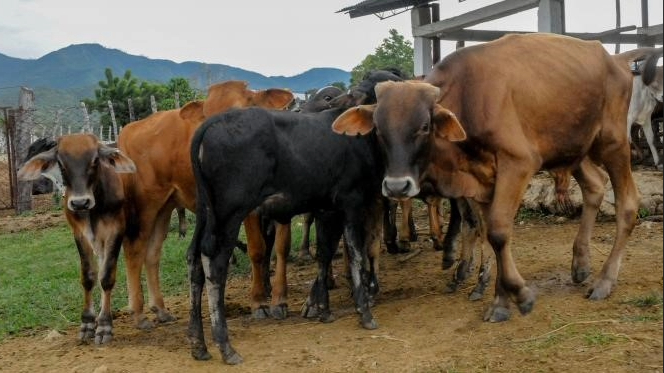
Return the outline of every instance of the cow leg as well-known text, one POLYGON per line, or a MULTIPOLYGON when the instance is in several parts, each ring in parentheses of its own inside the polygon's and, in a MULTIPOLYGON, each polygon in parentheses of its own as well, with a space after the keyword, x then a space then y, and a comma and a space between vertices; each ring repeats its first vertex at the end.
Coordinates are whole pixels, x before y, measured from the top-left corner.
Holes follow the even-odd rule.
POLYGON ((311 226, 313 222, 313 215, 309 213, 302 215, 303 219, 302 232, 302 241, 299 250, 297 258, 297 262, 304 263, 314 260, 310 250, 310 232, 311 226))
POLYGON ((478 273, 478 278, 476 286, 474 287, 469 296, 469 300, 473 301, 481 299, 484 295, 485 291, 489 284, 491 278, 492 256, 490 255, 485 255, 484 248, 484 242, 486 238, 486 228, 480 207, 478 204, 471 200, 466 200, 468 203, 469 211, 472 216, 471 220, 473 224, 474 230, 473 234, 469 237, 468 244, 473 252, 478 249, 480 253, 480 267, 478 273))
POLYGON ((610 295, 613 286, 617 281, 621 262, 628 239, 636 223, 639 204, 639 194, 633 178, 629 161, 629 148, 623 137, 623 146, 617 149, 609 146, 603 150, 602 157, 614 190, 616 213, 616 237, 611 252, 606 260, 598 277, 589 289, 588 294, 589 299, 594 300, 604 299, 610 295))
POLYGON ((269 262, 269 257, 266 258, 267 249, 261 228, 261 219, 260 215, 257 211, 253 211, 243 220, 245 232, 247 239, 247 253, 251 262, 252 272, 252 282, 250 292, 250 305, 253 317, 257 319, 263 319, 270 316, 268 297, 268 293, 265 284, 265 278, 269 279, 269 268, 264 265, 265 261, 269 262))
POLYGON ((471 209, 468 199, 459 199, 457 202, 462 219, 461 234, 462 247, 460 260, 458 262, 451 281, 447 285, 446 292, 455 292, 474 270, 474 254, 478 239, 481 241, 481 216, 471 209))
POLYGON ((443 237, 441 225, 441 218, 440 207, 441 199, 438 197, 428 197, 426 201, 428 208, 429 225, 429 229, 430 237, 432 241, 434 250, 439 251, 443 250, 443 237))
POLYGON ((334 317, 331 313, 329 306, 328 279, 330 266, 334 255, 338 247, 343 230, 342 216, 338 213, 334 212, 317 212, 314 217, 314 224, 316 231, 316 237, 318 269, 317 277, 312 285, 309 296, 303 305, 301 313, 303 317, 311 318, 316 317, 322 322, 330 322, 334 321, 334 317))
POLYGON ((537 169, 529 164, 511 162, 507 159, 498 159, 497 163, 499 168, 496 172, 496 181, 493 201, 487 206, 483 206, 487 227, 487 238, 493 249, 496 256, 497 268, 497 277, 495 283, 495 296, 493 302, 484 315, 484 321, 499 322, 508 320, 510 316, 509 307, 510 299, 514 300, 522 314, 531 313, 535 300, 535 293, 526 285, 524 280, 518 271, 512 255, 510 245, 513 229, 513 221, 528 183, 534 173, 525 170, 537 169))
POLYGON ((399 202, 400 207, 402 212, 401 217, 401 223, 399 227, 399 236, 398 241, 399 253, 405 253, 410 251, 410 241, 417 241, 417 235, 415 231, 415 228, 412 215, 412 199, 407 199, 399 202), (412 239, 414 236, 414 240, 412 239))
POLYGON ((376 329, 378 326, 371 313, 370 306, 369 286, 371 274, 369 270, 367 248, 367 244, 371 241, 367 234, 367 227, 371 227, 371 223, 367 223, 367 220, 377 219, 376 214, 370 213, 374 210, 369 209, 367 213, 360 215, 358 209, 351 209, 346 212, 346 217, 344 227, 344 233, 348 246, 348 267, 352 283, 352 293, 355 304, 356 310, 360 315, 360 321, 363 328, 371 330, 376 329))
POLYGON ((461 230, 461 226, 462 218, 459 209, 457 199, 450 199, 450 218, 447 230, 442 243, 443 256, 442 265, 443 270, 451 268, 457 260, 456 255, 457 248, 456 246, 457 238, 461 230))
POLYGON ((152 233, 152 237, 147 248, 147 253, 145 261, 146 275, 146 281, 148 289, 149 302, 150 310, 156 314, 156 320, 160 323, 173 322, 177 318, 170 314, 166 308, 160 286, 160 263, 163 244, 167 234, 173 209, 166 207, 159 212, 154 224, 154 229, 152 233))
POLYGON ((144 300, 141 282, 141 272, 147 253, 147 247, 145 246, 151 236, 154 219, 151 219, 149 224, 139 223, 143 229, 139 232, 139 236, 136 239, 126 238, 123 243, 123 248, 126 267, 126 276, 129 307, 132 312, 135 325, 138 329, 147 330, 154 328, 154 323, 147 318, 143 311, 144 305, 144 300))
POLYGON ((662 169, 662 165, 660 165, 660 161, 658 151, 655 145, 655 136, 653 131, 652 124, 650 116, 647 116, 643 124, 643 132, 646 138, 649 147, 653 156, 654 164, 658 169, 662 169))
POLYGON ((383 198, 382 201, 384 210, 383 213, 383 240, 385 244, 388 253, 398 253, 399 249, 397 243, 396 212, 398 202, 391 200, 387 198, 383 198))
POLYGON ((276 265, 274 285, 272 287, 272 296, 270 310, 272 317, 276 319, 282 319, 286 318, 288 314, 287 295, 287 260, 289 255, 291 243, 291 224, 282 224, 276 223, 276 236, 275 240, 276 256, 276 265))
POLYGON ((243 361, 242 357, 234 350, 229 341, 228 327, 225 314, 225 291, 231 255, 235 246, 240 227, 241 219, 231 218, 227 220, 220 218, 219 222, 224 225, 217 231, 216 240, 213 234, 206 235, 207 239, 215 241, 203 245, 201 252, 201 260, 205 274, 205 285, 207 290, 209 310, 211 316, 212 332, 213 341, 218 347, 224 362, 230 365, 237 365, 243 361))
POLYGON ((188 277, 190 285, 190 316, 187 333, 190 343, 192 356, 197 360, 207 360, 211 359, 205 342, 202 321, 202 294, 205 283, 205 275, 201 259, 201 237, 206 225, 207 217, 202 207, 197 213, 195 229, 192 240, 187 252, 188 277))
POLYGON ((83 288, 84 300, 84 304, 81 316, 81 323, 79 333, 79 339, 81 343, 86 343, 94 337, 95 333, 95 308, 93 298, 93 290, 94 286, 97 281, 97 265, 95 261, 94 254, 92 249, 88 242, 83 239, 80 235, 75 235, 75 242, 79 253, 81 269, 81 284, 83 288))
POLYGON ((589 248, 592 231, 601 204, 605 193, 605 185, 608 179, 608 175, 595 165, 588 159, 584 159, 580 164, 578 168, 573 171, 573 174, 578 183, 582 193, 583 201, 583 205, 579 229, 573 244, 572 250, 573 254, 571 270, 571 275, 573 282, 580 283, 586 280, 591 273, 591 261, 589 248))
POLYGON ((103 256, 99 257, 101 265, 99 278, 102 291, 100 307, 100 311, 97 318, 97 326, 95 334, 95 344, 105 344, 111 342, 113 336, 113 332, 111 308, 111 295, 115 284, 116 276, 117 263, 122 241, 122 235, 116 235, 110 238, 106 243, 107 249, 101 250, 103 256))
POLYGON ((187 226, 186 213, 186 209, 182 207, 177 207, 176 210, 178 218, 178 228, 179 238, 183 238, 186 236, 187 226))

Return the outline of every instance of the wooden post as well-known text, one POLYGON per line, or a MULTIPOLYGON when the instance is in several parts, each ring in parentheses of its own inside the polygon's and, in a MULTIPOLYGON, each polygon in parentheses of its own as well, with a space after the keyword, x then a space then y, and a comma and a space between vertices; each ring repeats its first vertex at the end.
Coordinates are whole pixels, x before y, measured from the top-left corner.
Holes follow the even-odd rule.
MULTIPOLYGON (((113 106, 111 101, 109 99, 107 102, 109 108, 110 116, 111 114, 112 127, 114 139, 114 141, 117 141, 118 134, 116 118, 114 112, 113 106)), ((109 132, 110 134, 110 130, 109 128, 109 132)))
POLYGON ((83 111, 84 120, 84 124, 82 130, 81 128, 81 132, 88 132, 92 133, 93 132, 90 124, 90 120, 88 112, 86 106, 84 102, 81 102, 82 111, 83 111))
MULTIPOLYGON (((621 11, 620 0, 615 0, 616 25, 615 28, 618 29, 621 27, 621 11)), ((621 47, 620 43, 616 43, 614 53, 619 55, 621 47)))
POLYGON ((177 93, 176 91, 174 95, 175 97, 175 108, 178 109, 180 108, 179 95, 178 91, 177 93))
MULTIPOLYGON (((15 149, 15 156, 12 163, 14 169, 9 171, 15 175, 27 156, 31 140, 30 135, 30 131, 33 127, 34 101, 34 92, 26 87, 21 87, 19 99, 19 105, 16 123, 14 143, 15 149)), ((32 210, 32 181, 17 181, 16 198, 14 205, 17 214, 32 210)))
POLYGON ((153 95, 151 95, 150 98, 152 113, 156 113, 157 111, 157 107, 155 99, 153 95))
POLYGON ((132 99, 130 98, 128 98, 128 104, 129 118, 130 122, 131 122, 135 121, 135 117, 133 108, 132 99))

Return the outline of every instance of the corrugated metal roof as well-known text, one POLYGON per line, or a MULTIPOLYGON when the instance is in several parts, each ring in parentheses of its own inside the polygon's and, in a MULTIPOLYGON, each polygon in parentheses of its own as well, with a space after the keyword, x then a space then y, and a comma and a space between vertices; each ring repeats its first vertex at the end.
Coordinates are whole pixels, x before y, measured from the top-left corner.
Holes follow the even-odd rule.
MULTIPOLYGON (((399 12, 394 12, 400 10, 403 11, 433 2, 436 0, 365 0, 355 5, 344 8, 335 13, 347 13, 352 18, 354 18, 372 14, 378 15, 379 13, 390 12, 401 13, 399 12)), ((383 19, 388 17, 379 17, 383 19)))

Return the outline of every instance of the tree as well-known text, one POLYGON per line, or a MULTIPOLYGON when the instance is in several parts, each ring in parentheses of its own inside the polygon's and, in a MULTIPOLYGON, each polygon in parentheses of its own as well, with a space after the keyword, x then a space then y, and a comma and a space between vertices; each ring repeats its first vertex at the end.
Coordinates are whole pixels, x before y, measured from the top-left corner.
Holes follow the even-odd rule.
POLYGON ((106 127, 111 125, 111 119, 108 107, 108 100, 112 102, 117 124, 122 126, 130 122, 128 99, 132 99, 132 107, 134 114, 134 119, 144 118, 152 114, 151 97, 154 97, 157 104, 157 110, 168 110, 176 108, 175 93, 179 94, 179 105, 183 106, 187 102, 200 99, 204 97, 201 93, 191 87, 188 80, 179 77, 173 78, 166 84, 154 83, 140 80, 132 76, 130 69, 126 71, 122 78, 115 77, 111 69, 107 68, 105 72, 106 81, 99 81, 99 88, 95 90, 95 98, 84 100, 89 110, 97 110, 101 115, 101 124, 106 127))
POLYGON ((384 68, 398 68, 408 76, 412 76, 414 69, 414 53, 412 43, 404 38, 404 36, 399 34, 396 29, 389 29, 390 38, 384 38, 381 45, 377 47, 374 54, 367 55, 364 60, 351 71, 351 78, 350 85, 353 86, 361 81, 366 73, 372 70, 384 68))

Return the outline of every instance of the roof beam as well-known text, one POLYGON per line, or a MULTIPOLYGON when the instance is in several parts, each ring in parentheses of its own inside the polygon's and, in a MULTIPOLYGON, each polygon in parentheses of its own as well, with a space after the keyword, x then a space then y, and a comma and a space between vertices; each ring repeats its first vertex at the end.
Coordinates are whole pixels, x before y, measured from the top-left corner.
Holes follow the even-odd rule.
MULTIPOLYGON (((585 40, 598 40, 606 44, 612 44, 616 43, 623 44, 639 44, 643 42, 650 42, 654 44, 662 44, 662 40, 661 25, 658 25, 660 30, 658 35, 655 30, 649 33, 623 34, 620 32, 635 30, 636 26, 629 26, 597 33, 580 33, 568 32, 563 34, 585 40)), ((511 31, 489 30, 473 30, 466 29, 443 33, 436 35, 442 40, 459 40, 481 42, 491 41, 499 38, 507 34, 519 34, 532 33, 529 31, 511 31)), ((650 26, 652 28, 658 26, 650 26)))
POLYGON ((481 23, 501 18, 537 7, 539 4, 539 0, 506 0, 451 18, 425 25, 415 26, 411 29, 414 37, 434 37, 441 33, 456 31, 481 23))

